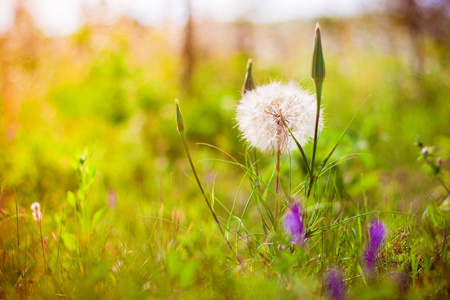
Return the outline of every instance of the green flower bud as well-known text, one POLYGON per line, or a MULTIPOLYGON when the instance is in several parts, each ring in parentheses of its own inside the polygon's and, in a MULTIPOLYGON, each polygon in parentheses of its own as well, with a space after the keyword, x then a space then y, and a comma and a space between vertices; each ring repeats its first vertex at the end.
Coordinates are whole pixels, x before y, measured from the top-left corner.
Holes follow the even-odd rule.
POLYGON ((248 61, 246 74, 242 91, 242 94, 246 94, 245 93, 254 89, 254 86, 252 74, 252 65, 253 63, 251 57, 248 61))
POLYGON ((176 115, 177 125, 177 129, 179 132, 180 133, 184 132, 185 128, 181 112, 179 106, 179 104, 178 99, 175 99, 176 105, 176 115))
POLYGON ((324 80, 325 76, 325 65, 323 56, 321 40, 320 27, 318 23, 317 23, 315 31, 315 40, 313 52, 312 67, 312 71, 311 76, 315 82, 321 82, 324 80))

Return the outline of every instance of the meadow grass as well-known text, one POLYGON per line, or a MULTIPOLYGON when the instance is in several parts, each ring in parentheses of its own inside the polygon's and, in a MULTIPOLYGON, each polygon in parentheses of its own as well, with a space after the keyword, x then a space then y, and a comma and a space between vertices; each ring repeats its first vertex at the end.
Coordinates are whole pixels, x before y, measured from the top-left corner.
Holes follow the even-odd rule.
MULTIPOLYGON (((210 58, 198 63, 192 95, 185 94, 175 79, 179 64, 170 53, 159 52, 139 66, 123 37, 119 36, 111 48, 91 49, 76 39, 74 47, 78 61, 69 56, 46 57, 38 54, 36 70, 30 71, 27 66, 14 66, 22 78, 50 78, 54 80, 30 80, 27 86, 17 87, 18 109, 1 120, 1 141, 0 298, 153 299, 205 298, 266 299, 328 298, 327 275, 330 269, 341 271, 346 297, 361 299, 398 298, 445 298, 449 296, 450 278, 448 246, 450 129, 448 124, 450 83, 447 67, 436 64, 418 79, 402 58, 382 54, 353 52, 340 57, 325 54, 327 73, 322 92, 326 124, 317 143, 309 143, 302 149, 308 158, 316 152, 315 171, 335 148, 308 196, 309 167, 299 150, 280 157, 278 169, 276 157, 252 149, 241 140, 234 117, 245 73, 246 55, 210 58), (304 212, 305 241, 298 246, 282 226, 282 217, 289 212, 287 206, 301 201, 304 212), (378 252, 375 269, 368 271, 364 256, 370 242, 369 227, 373 220, 382 220, 387 227, 387 235, 378 252), (176 107, 182 111, 185 140, 180 141, 177 130, 176 107), (39 201, 43 219, 37 223, 29 206, 39 201), (283 199, 277 207, 276 193, 283 199), (173 98, 180 98, 179 106, 174 105, 173 98), (183 150, 189 149, 189 161, 183 150)), ((253 83, 260 86, 270 76, 285 78, 309 77, 309 69, 297 71, 295 64, 260 64, 254 60, 253 83)), ((302 80, 302 84, 312 89, 313 81, 302 80)), ((155 35, 154 43, 164 43, 155 35)), ((8 111, 4 101, 0 110, 8 111)))

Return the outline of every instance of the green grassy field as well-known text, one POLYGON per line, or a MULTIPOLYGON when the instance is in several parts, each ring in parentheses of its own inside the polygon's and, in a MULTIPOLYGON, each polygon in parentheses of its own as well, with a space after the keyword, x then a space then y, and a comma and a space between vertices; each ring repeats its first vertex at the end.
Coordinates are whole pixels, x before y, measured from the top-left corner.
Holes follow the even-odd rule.
MULTIPOLYGON (((86 27, 70 37, 53 40, 37 34, 5 36, 0 46, 2 91, 0 105, 0 298, 153 299, 299 299, 333 298, 327 288, 327 275, 330 269, 340 270, 346 299, 428 298, 447 299, 450 295, 449 223, 450 149, 450 67, 436 55, 440 49, 430 41, 426 45, 426 70, 419 73, 403 51, 391 52, 358 45, 358 41, 336 47, 336 39, 352 40, 330 20, 322 25, 326 73, 322 96, 325 124, 317 145, 316 169, 340 140, 329 162, 337 162, 325 170, 314 186, 310 197, 306 197, 307 169, 298 150, 281 157, 280 193, 283 203, 302 203, 307 240, 300 245, 291 242, 291 236, 282 225, 282 219, 289 210, 285 204, 275 219, 276 156, 255 151, 246 144, 236 126, 235 112, 240 98, 248 58, 254 58, 253 78, 257 86, 273 80, 296 81, 313 92, 314 86, 310 74, 314 26, 307 30, 308 40, 295 45, 299 54, 279 61, 264 60, 262 54, 232 51, 227 55, 197 54, 190 90, 186 91, 181 83, 182 61, 162 31, 147 31, 135 24, 120 24, 110 28, 86 27), (386 224, 387 234, 377 253, 375 268, 369 271, 363 255, 370 242, 367 230, 374 219, 386 224), (175 98, 179 99, 189 151, 207 201, 203 197, 188 161, 177 127, 175 98), (40 202, 41 222, 35 220, 30 206, 35 202, 40 202), (212 206, 217 223, 208 207, 207 202, 212 206)), ((304 149, 309 160, 314 149, 311 141, 304 149)), ((399 29, 396 34, 407 40, 399 29)))

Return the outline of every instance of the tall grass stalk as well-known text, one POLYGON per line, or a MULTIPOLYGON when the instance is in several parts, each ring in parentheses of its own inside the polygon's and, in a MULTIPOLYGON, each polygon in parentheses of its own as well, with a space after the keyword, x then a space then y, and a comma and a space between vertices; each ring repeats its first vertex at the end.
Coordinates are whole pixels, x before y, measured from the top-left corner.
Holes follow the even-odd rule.
POLYGON ((39 220, 38 223, 39 227, 40 237, 42 252, 44 265, 44 270, 46 267, 46 262, 45 253, 43 237, 42 232, 42 220, 39 220))
POLYGON ((62 235, 62 231, 64 222, 64 215, 65 211, 64 208, 61 217, 61 223, 59 232, 58 243, 57 251, 56 262, 55 264, 58 266, 59 265, 60 270, 62 273, 62 265, 60 261, 60 251, 62 235))
POLYGON ((16 218, 17 232, 17 246, 18 250, 17 259, 17 271, 20 276, 21 272, 20 267, 21 266, 20 261, 20 243, 19 226, 19 222, 18 205, 18 201, 16 196, 15 198, 16 218))
POLYGON ((276 167, 276 195, 275 210, 274 217, 275 215, 275 220, 274 225, 275 223, 275 230, 278 223, 278 219, 279 207, 280 204, 278 203, 280 202, 279 197, 280 175, 281 154, 280 149, 279 148, 277 152, 276 167))

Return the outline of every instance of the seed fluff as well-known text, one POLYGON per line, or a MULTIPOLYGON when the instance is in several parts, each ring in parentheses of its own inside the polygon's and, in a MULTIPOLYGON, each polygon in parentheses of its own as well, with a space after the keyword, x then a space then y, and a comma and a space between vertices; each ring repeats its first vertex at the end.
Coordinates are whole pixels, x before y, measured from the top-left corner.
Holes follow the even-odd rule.
MULTIPOLYGON (((247 92, 243 95, 240 103, 237 108, 237 116, 238 126, 243 135, 248 141, 250 145, 259 149, 264 152, 273 153, 279 151, 284 154, 296 149, 296 145, 288 130, 287 125, 301 146, 304 146, 314 135, 316 111, 317 111, 317 103, 315 97, 307 92, 294 82, 292 81, 287 84, 283 84, 279 82, 273 82, 267 85, 259 86, 255 89, 247 92)), ((323 128, 322 118, 319 118, 319 129, 323 128)))

